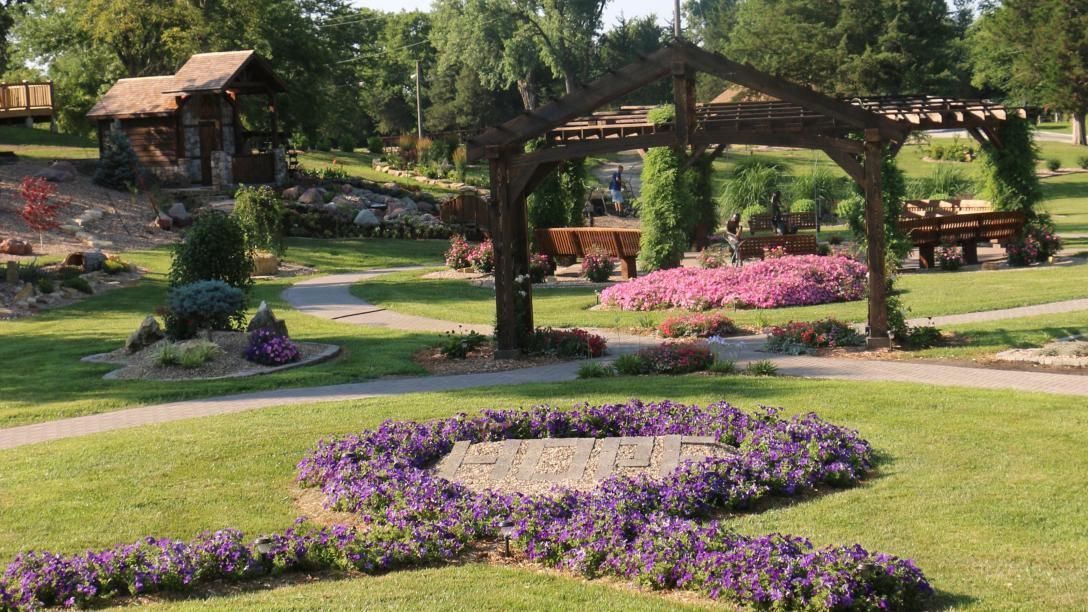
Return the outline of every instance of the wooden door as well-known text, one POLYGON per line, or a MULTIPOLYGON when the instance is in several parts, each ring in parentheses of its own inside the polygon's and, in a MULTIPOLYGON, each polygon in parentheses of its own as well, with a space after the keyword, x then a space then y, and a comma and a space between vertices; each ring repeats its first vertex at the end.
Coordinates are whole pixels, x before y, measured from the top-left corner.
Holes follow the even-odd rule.
POLYGON ((202 183, 206 185, 212 184, 212 176, 211 153, 220 149, 218 129, 216 123, 211 121, 200 121, 201 175, 202 183))

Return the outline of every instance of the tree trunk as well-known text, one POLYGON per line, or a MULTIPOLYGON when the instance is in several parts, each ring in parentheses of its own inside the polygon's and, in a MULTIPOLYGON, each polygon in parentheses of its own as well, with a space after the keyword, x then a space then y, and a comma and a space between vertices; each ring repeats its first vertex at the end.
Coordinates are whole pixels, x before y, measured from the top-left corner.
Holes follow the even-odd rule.
POLYGON ((564 70, 564 81, 566 93, 569 94, 573 92, 577 86, 577 82, 575 76, 573 72, 568 70, 564 70))
POLYGON ((533 110, 536 106, 536 96, 535 85, 532 80, 531 75, 526 75, 526 78, 517 80, 517 88, 522 100, 524 110, 533 110))
POLYGON ((1088 145, 1088 138, 1086 138, 1086 112, 1077 111, 1072 113, 1072 123, 1073 127, 1072 140, 1072 145, 1079 145, 1083 146, 1088 145))

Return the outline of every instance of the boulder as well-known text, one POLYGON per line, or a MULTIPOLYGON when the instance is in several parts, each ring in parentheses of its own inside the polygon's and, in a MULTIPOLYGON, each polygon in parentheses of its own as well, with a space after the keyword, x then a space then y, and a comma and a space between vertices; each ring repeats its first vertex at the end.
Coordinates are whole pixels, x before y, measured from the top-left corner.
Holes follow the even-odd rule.
POLYGON ((82 255, 82 266, 84 273, 93 272, 101 270, 107 258, 105 254, 99 250, 83 252, 82 255))
POLYGON ((246 331, 251 332, 261 329, 268 329, 281 336, 288 337, 288 330, 285 322, 277 319, 266 302, 262 301, 259 307, 247 326, 246 331))
POLYGON ((419 212, 430 213, 437 213, 437 207, 433 204, 429 202, 423 201, 419 201, 417 204, 419 212))
POLYGON ((412 199, 408 197, 403 197, 400 201, 404 208, 410 211, 415 211, 419 210, 419 205, 412 199))
POLYGON ((171 205, 166 214, 173 220, 173 226, 179 228, 189 226, 192 222, 192 216, 187 210, 185 204, 181 202, 176 202, 171 205))
POLYGON ((296 186, 285 188, 282 193, 282 199, 290 201, 297 200, 300 195, 300 188, 296 186))
POLYGON ((125 348, 129 353, 135 353, 163 339, 165 335, 154 316, 147 316, 141 323, 137 330, 130 335, 126 341, 125 348))
POLYGON ((310 188, 303 193, 298 199, 299 204, 310 205, 320 204, 324 203, 324 197, 320 189, 316 188, 310 188))
POLYGON ((42 178, 50 182, 70 182, 76 179, 76 172, 75 168, 70 162, 64 161, 55 161, 48 167, 38 172, 34 176, 42 178))
POLYGON ((335 196, 331 202, 332 203, 338 206, 344 206, 354 208, 356 209, 362 206, 361 200, 353 196, 340 194, 335 196))
POLYGON ((26 241, 15 239, 6 239, 0 242, 0 253, 12 255, 31 255, 33 251, 32 245, 26 241))
POLYGON ((340 192, 345 195, 349 195, 353 192, 354 188, 350 183, 343 183, 340 188, 340 192))
POLYGON ((365 227, 375 227, 381 224, 377 216, 374 212, 368 209, 363 209, 358 212, 353 221, 354 225, 365 227))
POLYGON ((417 216, 417 221, 420 225, 429 226, 435 226, 442 225, 441 220, 434 216, 428 213, 424 213, 417 216))

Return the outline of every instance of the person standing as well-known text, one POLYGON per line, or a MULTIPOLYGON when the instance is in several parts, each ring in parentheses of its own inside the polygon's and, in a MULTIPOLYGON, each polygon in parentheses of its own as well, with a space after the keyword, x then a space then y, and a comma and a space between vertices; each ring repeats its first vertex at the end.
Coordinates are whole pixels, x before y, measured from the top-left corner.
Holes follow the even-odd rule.
POLYGON ((623 165, 618 165, 616 171, 612 173, 609 185, 613 204, 615 210, 618 215, 622 215, 624 200, 622 192, 623 186, 623 176, 622 178, 623 169, 623 165))
POLYGON ((728 220, 725 227, 725 239, 732 251, 732 261, 733 265, 740 265, 740 256, 739 252, 742 239, 743 228, 741 222, 741 215, 735 212, 728 220))
POLYGON ((787 230, 781 205, 781 193, 777 190, 771 193, 770 202, 771 222, 777 235, 783 235, 787 233, 787 230))

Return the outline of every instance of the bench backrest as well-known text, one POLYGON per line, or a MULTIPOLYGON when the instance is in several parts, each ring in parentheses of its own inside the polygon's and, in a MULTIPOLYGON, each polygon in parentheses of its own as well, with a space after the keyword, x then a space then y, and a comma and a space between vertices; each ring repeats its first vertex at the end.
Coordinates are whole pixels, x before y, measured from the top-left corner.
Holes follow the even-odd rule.
POLYGON ((612 256, 624 258, 637 256, 639 249, 641 231, 633 229, 609 228, 543 228, 535 230, 534 234, 538 248, 542 252, 549 255, 582 257, 588 252, 595 249, 606 251, 612 256))
POLYGON ((954 242, 990 240, 1009 238, 1019 233, 1026 221, 1022 212, 992 212, 960 214, 936 217, 905 219, 900 220, 899 227, 911 240, 915 246, 938 244, 943 241, 954 242))
MULTIPOLYGON (((799 229, 813 229, 817 226, 814 213, 784 213, 783 219, 788 227, 799 229)), ((766 231, 774 231, 774 227, 771 221, 771 215, 768 213, 759 213, 751 216, 748 221, 749 232, 754 233, 766 231)))
POLYGON ((739 255, 741 259, 748 259, 754 257, 763 258, 765 250, 782 246, 788 254, 795 255, 818 254, 818 245, 816 236, 811 234, 794 235, 756 236, 743 239, 740 244, 739 255))

